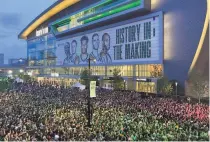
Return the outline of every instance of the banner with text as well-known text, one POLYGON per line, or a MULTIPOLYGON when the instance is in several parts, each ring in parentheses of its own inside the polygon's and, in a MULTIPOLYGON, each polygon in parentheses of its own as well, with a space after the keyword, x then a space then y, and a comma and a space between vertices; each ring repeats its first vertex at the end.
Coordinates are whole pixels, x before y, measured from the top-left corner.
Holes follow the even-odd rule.
POLYGON ((96 81, 90 81, 90 96, 91 98, 96 97, 96 81))
POLYGON ((147 19, 115 27, 83 35, 74 37, 68 39, 57 41, 57 48, 56 52, 57 60, 57 65, 78 65, 88 64, 88 58, 96 59, 96 64, 108 64, 123 63, 127 64, 132 63, 136 63, 141 64, 141 62, 154 61, 159 61, 163 60, 159 53, 162 52, 162 47, 160 42, 160 38, 164 38, 160 35, 161 29, 160 20, 162 20, 159 15, 147 19))

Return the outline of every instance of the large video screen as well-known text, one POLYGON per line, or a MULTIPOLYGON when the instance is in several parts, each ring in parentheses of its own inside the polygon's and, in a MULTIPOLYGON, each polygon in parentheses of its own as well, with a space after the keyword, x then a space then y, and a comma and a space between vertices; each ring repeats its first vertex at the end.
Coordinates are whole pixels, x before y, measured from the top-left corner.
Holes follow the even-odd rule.
POLYGON ((136 63, 139 64, 143 62, 152 61, 161 61, 162 57, 160 53, 163 49, 160 38, 164 38, 161 34, 161 30, 163 25, 160 24, 161 17, 158 15, 147 19, 141 20, 118 26, 93 32, 82 34, 79 36, 72 37, 68 39, 57 41, 57 47, 56 51, 57 61, 56 65, 83 65, 88 64, 89 57, 91 60, 95 59, 97 64, 114 64, 119 63, 132 64, 136 63))

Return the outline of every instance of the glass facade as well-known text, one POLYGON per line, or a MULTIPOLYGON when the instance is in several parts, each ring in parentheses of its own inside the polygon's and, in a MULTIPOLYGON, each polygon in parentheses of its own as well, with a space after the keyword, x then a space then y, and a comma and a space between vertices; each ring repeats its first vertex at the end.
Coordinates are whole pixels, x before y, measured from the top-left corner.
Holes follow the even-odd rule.
POLYGON ((122 66, 107 66, 107 76, 113 76, 113 71, 114 69, 118 69, 122 72, 121 73, 120 72, 121 76, 126 76, 130 77, 133 76, 133 66, 131 65, 126 65, 122 66))
POLYGON ((75 83, 79 81, 79 79, 75 79, 63 78, 49 78, 39 77, 37 80, 37 81, 42 82, 46 82, 52 84, 60 84, 66 87, 70 87, 75 84, 75 83))
MULTIPOLYGON (((112 66, 91 66, 91 70, 93 75, 98 76, 113 76, 113 70, 118 68, 121 72, 120 73, 122 77, 130 78, 130 79, 134 77, 139 78, 157 78, 162 76, 163 72, 163 66, 160 64, 146 64, 144 65, 132 65, 112 66)), ((67 87, 69 87, 79 81, 80 75, 82 71, 89 67, 86 66, 83 66, 79 67, 61 67, 37 69, 33 69, 29 70, 29 72, 33 72, 33 75, 47 75, 48 77, 49 78, 44 78, 46 82, 47 81, 52 84, 62 84, 67 87), (52 74, 50 73, 55 73, 55 72, 59 74, 59 77, 54 78, 50 76, 52 74), (72 75, 75 75, 75 79, 69 77, 72 75)), ((131 88, 135 90, 141 92, 156 93, 156 82, 141 82, 136 80, 135 83, 134 87, 131 88)), ((105 80, 104 80, 103 84, 102 82, 103 87, 107 87, 111 84, 105 80)), ((133 81, 131 79, 130 83, 132 84, 133 81)), ((129 86, 125 88, 129 89, 129 86)))
MULTIPOLYGON (((108 67, 102 66, 91 66, 91 70, 93 75, 104 76, 113 76, 113 73, 114 69, 118 69, 122 72, 120 72, 121 76, 125 77, 129 77, 146 78, 154 78, 161 77, 163 73, 163 66, 159 64, 146 64, 144 65, 132 65, 114 66, 106 66, 108 67), (134 68, 135 66, 135 70, 134 72, 134 68), (134 73, 136 74, 133 74, 134 73)), ((80 67, 65 67, 49 68, 39 69, 39 71, 42 75, 42 73, 46 75, 48 74, 49 76, 52 72, 56 72, 60 74, 61 75, 79 75, 83 72, 82 71, 89 67, 85 66, 82 66, 80 67)))
POLYGON ((155 82, 136 82, 136 91, 141 92, 156 93, 156 86, 155 82))
MULTIPOLYGON (((44 74, 46 75, 50 75, 53 72, 59 73, 61 75, 77 75, 79 76, 85 68, 88 68, 86 67, 63 67, 61 68, 47 68, 43 69, 44 70, 44 74)), ((96 75, 101 76, 105 75, 105 67, 103 66, 92 66, 91 69, 93 75, 96 75)), ((41 69, 39 69, 41 70, 43 70, 41 69)))
POLYGON ((28 54, 29 66, 46 66, 55 65, 56 63, 56 53, 55 55, 56 47, 56 41, 55 37, 51 34, 47 34, 49 35, 42 36, 35 39, 33 39, 28 41, 28 54))
POLYGON ((138 78, 145 77, 158 77, 162 76, 163 72, 162 73, 163 69, 163 66, 159 64, 146 64, 144 65, 136 65, 136 77, 140 77, 138 78))

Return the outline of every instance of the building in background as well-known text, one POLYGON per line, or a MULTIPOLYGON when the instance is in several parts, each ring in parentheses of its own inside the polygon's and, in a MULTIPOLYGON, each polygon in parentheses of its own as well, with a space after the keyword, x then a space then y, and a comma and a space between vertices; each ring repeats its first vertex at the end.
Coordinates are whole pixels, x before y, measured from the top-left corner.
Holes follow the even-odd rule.
POLYGON ((3 65, 4 63, 4 54, 2 53, 0 53, 0 65, 3 65))
MULTIPOLYGON (((60 75, 56 77, 57 82, 65 81, 67 85, 78 81, 80 77, 80 73, 88 66, 88 59, 92 58, 96 59, 96 63, 91 62, 91 69, 94 75, 98 76, 102 79, 107 79, 113 75, 113 71, 116 67, 121 70, 121 75, 127 83, 127 89, 145 92, 156 92, 156 81, 162 74, 172 80, 177 80, 182 87, 185 87, 185 82, 188 78, 188 73, 190 68, 200 41, 202 32, 204 27, 205 19, 207 11, 207 0, 200 1, 196 0, 103 0, 60 0, 55 3, 38 16, 19 34, 19 38, 27 40, 27 59, 29 63, 28 69, 36 73, 39 80, 47 79, 50 80, 54 78, 51 73, 57 72, 60 75), (142 82, 138 80, 148 79, 152 82, 142 82)), ((204 44, 205 47, 209 45, 204 44)))
POLYGON ((27 59, 21 58, 17 58, 19 59, 10 59, 8 60, 8 64, 11 66, 26 66, 27 64, 27 59))

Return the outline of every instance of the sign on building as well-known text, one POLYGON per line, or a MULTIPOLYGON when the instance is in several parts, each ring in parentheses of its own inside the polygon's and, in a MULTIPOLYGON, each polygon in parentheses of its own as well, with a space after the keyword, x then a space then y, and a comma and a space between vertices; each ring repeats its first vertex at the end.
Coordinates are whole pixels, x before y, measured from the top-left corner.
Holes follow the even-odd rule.
POLYGON ((44 28, 41 29, 36 31, 36 36, 40 36, 48 33, 49 31, 48 32, 48 27, 44 28))
POLYGON ((88 65, 88 59, 92 58, 96 59, 96 64, 109 64, 111 65, 119 63, 130 64, 139 64, 149 62, 147 61, 153 62, 157 62, 161 63, 163 59, 162 54, 161 55, 163 48, 163 44, 161 44, 163 36, 161 30, 163 26, 161 20, 163 20, 161 15, 157 14, 157 15, 147 18, 133 22, 127 22, 127 24, 121 24, 118 26, 114 26, 111 28, 105 28, 101 30, 94 30, 96 32, 84 33, 79 36, 72 37, 64 40, 57 41, 57 48, 56 52, 57 58, 57 63, 63 63, 63 65, 88 65))

